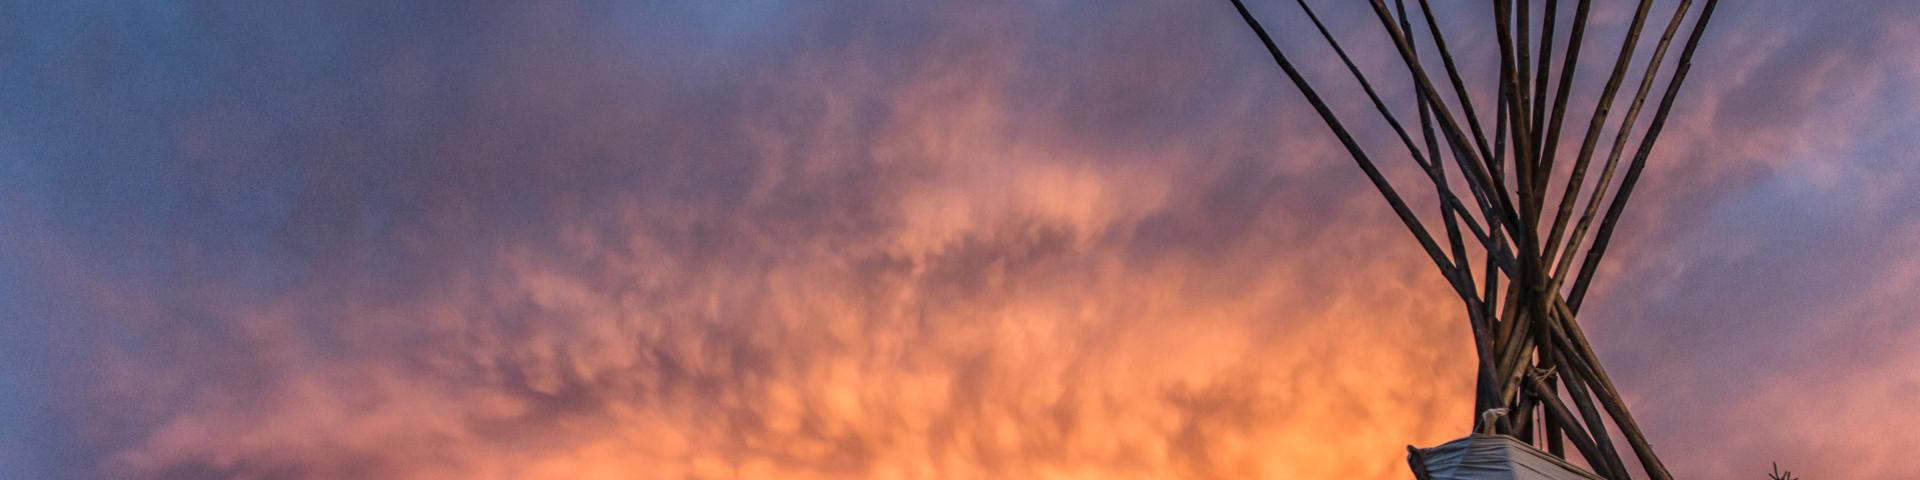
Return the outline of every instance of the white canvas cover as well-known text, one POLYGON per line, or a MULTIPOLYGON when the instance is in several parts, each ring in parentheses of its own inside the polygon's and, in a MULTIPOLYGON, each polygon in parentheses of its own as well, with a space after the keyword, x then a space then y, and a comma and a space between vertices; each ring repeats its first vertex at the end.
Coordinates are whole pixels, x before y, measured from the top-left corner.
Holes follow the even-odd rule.
POLYGON ((1433 480, 1605 480, 1598 476, 1505 435, 1474 434, 1436 447, 1421 450, 1427 472, 1433 480))

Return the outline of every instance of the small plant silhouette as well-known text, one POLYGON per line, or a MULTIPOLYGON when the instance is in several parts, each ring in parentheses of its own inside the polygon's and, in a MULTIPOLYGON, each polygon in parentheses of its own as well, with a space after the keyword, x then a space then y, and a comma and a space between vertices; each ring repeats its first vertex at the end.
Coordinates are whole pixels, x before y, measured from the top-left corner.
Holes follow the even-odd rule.
POLYGON ((1776 461, 1772 466, 1774 471, 1770 475, 1770 480, 1799 480, 1797 477, 1793 476, 1790 470, 1786 471, 1781 471, 1776 461))

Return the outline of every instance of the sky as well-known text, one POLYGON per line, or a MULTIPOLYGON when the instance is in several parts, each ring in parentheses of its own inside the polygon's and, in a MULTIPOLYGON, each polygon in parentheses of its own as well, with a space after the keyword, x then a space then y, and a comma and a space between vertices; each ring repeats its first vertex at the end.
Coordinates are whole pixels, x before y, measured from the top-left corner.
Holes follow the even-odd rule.
MULTIPOLYGON (((401 479, 1406 478, 1405 445, 1430 446, 1465 434, 1471 419, 1472 345, 1458 300, 1226 1, 842 2, 227 2, 1 1, 0 18, 0 477, 56 479, 401 479)), ((1682 479, 1761 479, 1773 461, 1811 480, 1920 478, 1909 451, 1920 439, 1920 214, 1920 95, 1920 3, 1899 0, 1723 2, 1582 316, 1592 341, 1665 463, 1682 479)), ((1394 143, 1290 1, 1252 6, 1372 149, 1390 153, 1394 143)), ((1356 4, 1322 1, 1320 9, 1397 106, 1412 102, 1378 25, 1356 4)), ((1436 1, 1460 51, 1488 52, 1487 5, 1436 1)), ((1589 53, 1617 45, 1631 6, 1597 0, 1589 53)), ((1607 60, 1590 53, 1575 86, 1592 96, 1607 60)), ((1404 157, 1381 153, 1390 177, 1411 184, 1419 173, 1404 157)), ((1491 78, 1493 62, 1467 53, 1469 78, 1491 78)))

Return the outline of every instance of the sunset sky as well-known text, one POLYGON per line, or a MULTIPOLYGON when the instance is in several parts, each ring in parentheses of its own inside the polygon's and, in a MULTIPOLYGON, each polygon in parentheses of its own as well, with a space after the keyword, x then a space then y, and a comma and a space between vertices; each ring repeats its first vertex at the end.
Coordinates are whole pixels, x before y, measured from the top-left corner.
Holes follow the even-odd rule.
MULTIPOLYGON (((1467 434, 1472 400, 1472 343, 1458 299, 1225 0, 958 2, 701 1, 213 2, 0 0, 0 479, 1406 479, 1405 445, 1428 446, 1467 434)), ((1773 461, 1811 480, 1920 478, 1920 158, 1920 1, 1724 1, 1581 317, 1601 357, 1673 473, 1686 479, 1762 479, 1773 461)), ((1253 2, 1254 10, 1372 148, 1395 142, 1290 0, 1253 2)), ((1396 104, 1411 106, 1411 90, 1371 12, 1356 1, 1315 2, 1396 104)), ((1436 2, 1473 79, 1494 75, 1488 2, 1436 2)), ((1617 48, 1631 4, 1597 0, 1589 53, 1617 48)), ((1575 82, 1592 96, 1611 57, 1594 53, 1575 82)), ((1420 172, 1406 157, 1381 154, 1392 178, 1412 183, 1420 172)))

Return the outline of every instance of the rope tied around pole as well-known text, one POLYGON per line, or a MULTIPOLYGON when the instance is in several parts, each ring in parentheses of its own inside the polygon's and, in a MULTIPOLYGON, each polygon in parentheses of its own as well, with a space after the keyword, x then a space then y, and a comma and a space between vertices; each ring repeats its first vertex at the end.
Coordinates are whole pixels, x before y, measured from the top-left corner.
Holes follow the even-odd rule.
POLYGON ((1481 413, 1481 431, 1476 433, 1491 434, 1495 433, 1495 428, 1496 422, 1508 414, 1509 408, 1505 407, 1489 408, 1481 413))

